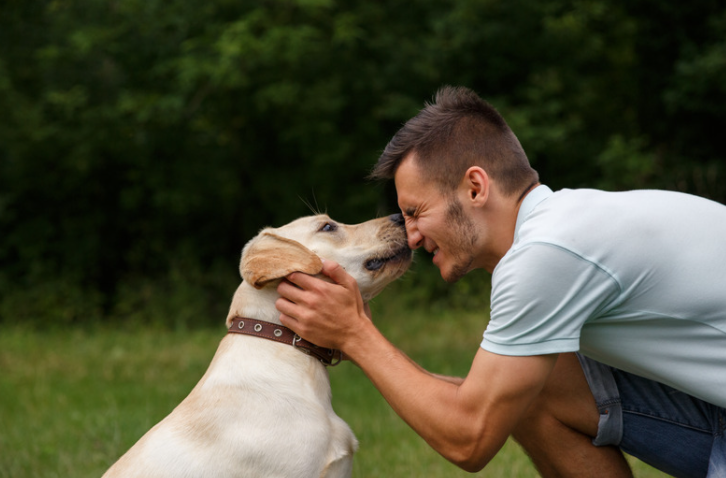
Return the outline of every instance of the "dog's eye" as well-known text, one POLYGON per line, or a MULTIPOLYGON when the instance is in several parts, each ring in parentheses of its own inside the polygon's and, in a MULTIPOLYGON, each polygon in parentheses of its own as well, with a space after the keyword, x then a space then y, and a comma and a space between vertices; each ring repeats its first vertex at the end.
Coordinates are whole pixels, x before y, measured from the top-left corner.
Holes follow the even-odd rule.
POLYGON ((325 223, 319 230, 319 232, 333 232, 337 230, 337 225, 333 223, 325 223))

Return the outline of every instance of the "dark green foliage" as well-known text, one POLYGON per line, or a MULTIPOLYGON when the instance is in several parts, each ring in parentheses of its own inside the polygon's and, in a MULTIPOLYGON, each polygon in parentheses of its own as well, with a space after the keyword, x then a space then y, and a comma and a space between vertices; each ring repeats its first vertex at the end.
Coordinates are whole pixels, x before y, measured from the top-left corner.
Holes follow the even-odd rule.
MULTIPOLYGON (((347 223, 397 211, 392 187, 369 184, 364 178, 390 137, 442 84, 468 85, 499 108, 515 130, 544 182, 554 187, 670 188, 726 201, 726 166, 720 134, 726 124, 726 5, 716 0, 684 2, 601 0, 453 0, 442 2, 295 0, 284 1, 4 0, 0 8, 0 321, 56 320, 68 324, 107 317, 186 324, 219 320, 239 279, 235 270, 242 245, 264 225, 279 225, 310 211, 307 203, 347 223), (188 302, 151 307, 182 287, 188 302)), ((447 293, 432 285, 429 295, 437 299, 447 293)))

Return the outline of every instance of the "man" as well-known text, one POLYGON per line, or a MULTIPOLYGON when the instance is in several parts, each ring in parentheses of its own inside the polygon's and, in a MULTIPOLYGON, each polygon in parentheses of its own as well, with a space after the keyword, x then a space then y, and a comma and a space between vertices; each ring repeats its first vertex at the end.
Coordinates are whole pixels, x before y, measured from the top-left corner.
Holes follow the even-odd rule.
POLYGON ((726 207, 704 199, 674 192, 648 191, 612 193, 590 190, 565 190, 554 193, 540 183, 515 135, 496 111, 470 90, 446 87, 393 137, 377 164, 373 176, 394 179, 411 249, 426 248, 445 280, 453 282, 473 269, 483 268, 492 273, 491 318, 467 378, 438 377, 420 368, 381 335, 369 318, 354 281, 336 263, 326 262, 323 269, 332 284, 297 272, 280 284, 278 306, 283 324, 321 346, 341 349, 362 368, 397 413, 439 453, 468 472, 485 467, 510 435, 515 435, 544 476, 632 476, 621 449, 675 476, 726 477, 726 207))

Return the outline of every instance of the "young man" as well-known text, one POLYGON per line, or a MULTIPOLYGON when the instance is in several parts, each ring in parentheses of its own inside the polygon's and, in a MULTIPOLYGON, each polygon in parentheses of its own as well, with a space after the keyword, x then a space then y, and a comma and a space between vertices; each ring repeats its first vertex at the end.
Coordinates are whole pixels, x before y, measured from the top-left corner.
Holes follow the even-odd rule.
POLYGON ((297 272, 280 284, 278 306, 283 324, 321 346, 341 349, 363 369, 396 412, 439 453, 467 471, 483 468, 513 433, 544 476, 632 476, 621 449, 675 476, 726 476, 726 207, 698 197, 663 191, 605 192, 590 190, 565 190, 554 193, 540 183, 515 135, 496 111, 470 90, 446 87, 393 137, 374 169, 374 177, 394 179, 411 249, 426 248, 445 280, 453 282, 476 267, 492 272, 491 319, 466 379, 442 377, 424 371, 386 340, 370 321, 354 280, 335 263, 325 262, 324 271, 333 284, 297 272))

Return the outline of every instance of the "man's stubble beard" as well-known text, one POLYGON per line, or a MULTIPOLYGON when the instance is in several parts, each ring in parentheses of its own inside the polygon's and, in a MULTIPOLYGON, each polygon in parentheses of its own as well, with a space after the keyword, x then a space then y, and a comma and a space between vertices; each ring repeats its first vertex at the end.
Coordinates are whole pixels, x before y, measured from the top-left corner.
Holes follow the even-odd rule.
POLYGON ((452 229, 450 248, 450 252, 455 261, 449 274, 443 279, 449 283, 455 283, 470 271, 475 258, 474 247, 477 242, 477 238, 474 225, 470 218, 465 215, 461 204, 456 198, 452 198, 449 202, 446 214, 446 224, 452 229))

